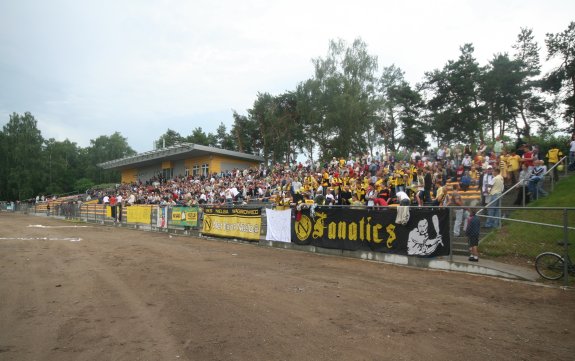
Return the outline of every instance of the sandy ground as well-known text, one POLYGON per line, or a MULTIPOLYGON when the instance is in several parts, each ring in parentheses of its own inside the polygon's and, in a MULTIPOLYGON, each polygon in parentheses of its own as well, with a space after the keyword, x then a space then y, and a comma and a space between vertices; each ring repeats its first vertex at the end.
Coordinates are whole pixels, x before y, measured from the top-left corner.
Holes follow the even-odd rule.
POLYGON ((4 213, 0 213, 0 360, 414 360, 573 360, 575 353, 575 292, 480 276, 407 268, 391 265, 262 247, 255 245, 177 236, 4 213))

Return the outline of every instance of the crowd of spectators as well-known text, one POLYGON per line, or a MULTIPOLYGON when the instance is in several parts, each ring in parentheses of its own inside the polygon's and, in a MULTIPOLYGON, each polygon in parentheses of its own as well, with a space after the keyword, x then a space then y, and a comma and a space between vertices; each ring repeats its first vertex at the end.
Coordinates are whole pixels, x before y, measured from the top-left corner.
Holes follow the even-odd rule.
POLYGON ((499 138, 489 147, 482 143, 474 150, 469 146, 458 145, 454 147, 442 146, 435 150, 423 151, 415 149, 397 155, 393 152, 334 158, 324 163, 307 161, 290 164, 276 164, 271 167, 262 166, 249 169, 234 169, 206 175, 184 176, 167 179, 158 176, 146 181, 119 185, 113 190, 91 191, 89 197, 98 199, 99 203, 117 202, 123 205, 144 204, 173 205, 199 205, 203 204, 232 205, 268 202, 280 205, 292 204, 302 201, 333 205, 380 207, 399 203, 403 200, 413 205, 450 205, 452 201, 449 196, 454 190, 464 192, 475 186, 480 187, 482 196, 488 196, 493 176, 491 170, 496 169, 503 179, 505 188, 521 181, 525 187, 524 192, 534 197, 546 195, 540 186, 541 179, 533 181, 546 172, 543 160, 547 156, 548 166, 558 162, 562 155, 560 151, 549 151, 545 156, 539 155, 538 147, 525 144, 509 147, 499 138))

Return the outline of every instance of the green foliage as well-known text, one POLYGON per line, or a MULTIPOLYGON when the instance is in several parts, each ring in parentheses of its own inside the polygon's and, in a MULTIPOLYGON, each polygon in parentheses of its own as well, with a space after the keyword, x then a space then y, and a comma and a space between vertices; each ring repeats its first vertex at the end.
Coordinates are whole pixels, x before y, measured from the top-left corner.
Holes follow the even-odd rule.
POLYGON ((545 133, 539 136, 533 136, 529 139, 529 143, 532 144, 537 145, 539 149, 539 159, 546 160, 545 156, 548 150, 555 146, 557 146, 562 152, 564 156, 569 156, 569 146, 570 138, 566 135, 561 136, 557 136, 553 134, 545 134, 545 133))
POLYGON ((367 149, 366 134, 372 129, 377 118, 378 103, 374 99, 376 98, 377 80, 375 73, 377 69, 377 58, 368 54, 366 44, 357 38, 349 48, 342 40, 336 41, 331 41, 327 57, 314 59, 315 75, 306 85, 305 90, 316 99, 308 99, 306 113, 301 115, 307 116, 312 115, 314 123, 304 122, 313 125, 307 129, 306 136, 316 139, 320 154, 320 158, 325 159, 334 156, 363 153, 367 149))
POLYGON ((94 182, 90 179, 86 178, 82 178, 77 180, 74 184, 74 188, 75 192, 79 193, 83 193, 90 189, 94 188, 94 182))
POLYGON ((515 51, 513 61, 518 63, 519 67, 519 75, 518 73, 520 93, 516 98, 518 110, 518 113, 514 119, 515 131, 518 137, 522 135, 528 138, 531 136, 533 126, 537 124, 548 126, 544 122, 548 123, 549 119, 548 110, 552 107, 541 94, 541 81, 537 78, 541 71, 541 67, 539 53, 539 47, 534 38, 532 29, 522 28, 513 47, 515 51))
MULTIPOLYGON (((532 262, 539 253, 546 251, 562 252, 562 247, 556 243, 564 238, 563 222, 563 210, 537 210, 536 207, 549 207, 572 208, 575 203, 575 193, 571 191, 575 185, 575 176, 570 176, 559 181, 553 191, 549 196, 530 203, 524 210, 517 210, 512 212, 508 218, 540 223, 538 224, 526 224, 508 220, 504 222, 501 230, 493 233, 480 243, 480 251, 488 256, 501 257, 512 257, 532 262), (540 224, 554 225, 559 227, 544 226, 540 224)), ((571 243, 570 256, 575 259, 575 231, 569 230, 568 236, 571 243)), ((575 210, 568 210, 568 226, 572 228, 575 224, 575 210)))
POLYGON ((233 113, 234 123, 231 132, 234 139, 237 151, 245 153, 253 153, 259 149, 259 135, 257 129, 257 125, 255 121, 234 111, 233 113))
POLYGON ((380 83, 382 111, 382 116, 378 123, 377 128, 379 133, 383 139, 383 143, 390 151, 397 151, 398 145, 410 150, 415 147, 421 148, 425 148, 429 145, 425 138, 427 129, 421 118, 420 114, 423 109, 424 103, 420 93, 414 90, 404 79, 404 74, 402 70, 394 66, 384 68, 380 83))
POLYGON ((519 113, 519 100, 521 92, 520 84, 523 79, 523 75, 520 62, 510 60, 507 54, 498 54, 491 60, 484 73, 481 89, 481 98, 485 103, 488 114, 488 128, 491 134, 491 139, 495 139, 498 136, 502 136, 516 118, 519 113))
POLYGON ((208 135, 203 131, 201 127, 198 127, 193 130, 192 134, 188 136, 185 138, 185 142, 201 145, 208 146, 210 145, 210 139, 208 135))
POLYGON ((85 167, 85 176, 96 183, 113 182, 119 182, 121 178, 119 172, 115 171, 103 170, 98 164, 111 160, 118 159, 136 154, 136 153, 128 144, 126 138, 122 137, 120 133, 116 132, 109 136, 102 136, 90 141, 90 146, 85 149, 83 160, 85 167))
POLYGON ((548 87, 547 89, 557 94, 564 107, 563 115, 566 120, 570 120, 572 126, 571 131, 575 133, 575 21, 570 23, 567 29, 560 33, 554 34, 548 33, 545 40, 548 51, 548 59, 557 58, 560 60, 560 65, 553 70, 548 75, 548 87))
POLYGON ((33 197, 44 188, 42 182, 42 149, 43 139, 40 132, 37 128, 37 122, 30 112, 26 112, 23 116, 13 112, 8 122, 3 128, 2 134, 3 134, 1 147, 2 161, 0 199, 13 200, 25 200, 33 197))
POLYGON ((44 142, 43 151, 43 164, 45 168, 43 176, 47 194, 59 194, 68 192, 74 190, 74 181, 83 175, 84 170, 81 166, 80 150, 75 143, 66 140, 62 142, 56 141, 52 138, 44 142))
POLYGON ((174 145, 178 143, 184 142, 184 137, 183 137, 177 132, 173 130, 168 128, 168 130, 162 135, 159 138, 156 142, 156 147, 159 148, 169 147, 174 145))
MULTIPOLYGON (((553 112, 561 111, 563 118, 575 124, 575 21, 564 32, 546 35, 548 59, 558 59, 560 64, 542 79, 539 50, 532 29, 522 28, 512 49, 512 58, 503 52, 496 54, 488 64, 481 67, 475 58, 473 44, 464 44, 457 59, 447 60, 442 68, 427 72, 422 83, 412 86, 406 81, 402 69, 392 64, 378 73, 378 58, 368 52, 367 44, 356 38, 350 45, 342 40, 330 41, 326 56, 313 59, 313 76, 299 83, 294 91, 286 91, 278 95, 260 92, 245 116, 233 111, 233 124, 229 132, 222 121, 214 134, 206 134, 199 126, 185 137, 170 128, 156 140, 159 147, 185 142, 262 155, 266 163, 293 162, 300 151, 313 161, 324 161, 332 157, 374 153, 377 147, 383 146, 385 150, 398 152, 416 148, 428 148, 429 135, 438 143, 458 143, 477 144, 481 139, 491 144, 496 136, 507 138, 512 133, 518 141, 539 144, 543 156, 553 141, 557 142, 566 154, 565 139, 556 135, 562 124, 553 112), (553 103, 549 102, 544 90, 556 96, 553 103)), ((0 199, 25 199, 40 193, 70 192, 89 183, 115 183, 121 181, 119 172, 104 171, 97 164, 135 154, 124 137, 117 133, 92 139, 89 147, 81 148, 69 141, 44 140, 37 127, 36 121, 30 113, 19 115, 14 112, 0 134, 0 199)))
POLYGON ((226 126, 225 126, 222 121, 217 129, 215 136, 216 142, 215 146, 220 148, 222 149, 231 150, 235 150, 234 139, 232 135, 227 133, 227 131, 226 126))
POLYGON ((472 44, 466 44, 460 48, 461 53, 457 61, 449 60, 442 70, 435 70, 426 74, 425 88, 430 92, 430 98, 427 104, 430 113, 428 117, 429 128, 434 136, 438 139, 439 143, 450 143, 457 141, 468 143, 474 143, 478 138, 483 140, 484 116, 484 109, 479 98, 479 91, 483 73, 474 56, 474 48, 472 44))

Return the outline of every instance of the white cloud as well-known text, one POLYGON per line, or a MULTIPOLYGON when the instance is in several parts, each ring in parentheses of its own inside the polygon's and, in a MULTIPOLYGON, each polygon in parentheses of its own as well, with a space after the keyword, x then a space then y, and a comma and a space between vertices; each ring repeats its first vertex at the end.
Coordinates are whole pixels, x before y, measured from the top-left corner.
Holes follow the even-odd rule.
POLYGON ((439 68, 459 55, 459 46, 473 42, 479 63, 484 64, 497 52, 509 52, 521 27, 532 27, 542 48, 545 33, 563 31, 571 20, 570 15, 575 13, 575 3, 571 1, 419 1, 402 2, 388 1, 240 1, 103 1, 93 2, 21 0, 0 4, 0 124, 7 122, 9 113, 31 111, 39 121, 39 126, 45 138, 68 139, 86 147, 91 139, 119 131, 137 151, 149 150, 153 141, 170 128, 188 136, 196 126, 213 133, 222 120, 228 127, 232 124, 232 109, 243 114, 254 102, 257 92, 279 93, 290 90, 313 74, 312 58, 325 57, 329 40, 341 38, 350 43, 359 36, 367 43, 370 54, 378 56, 381 66, 397 65, 405 71, 407 79, 414 83, 422 80, 424 72, 439 68))

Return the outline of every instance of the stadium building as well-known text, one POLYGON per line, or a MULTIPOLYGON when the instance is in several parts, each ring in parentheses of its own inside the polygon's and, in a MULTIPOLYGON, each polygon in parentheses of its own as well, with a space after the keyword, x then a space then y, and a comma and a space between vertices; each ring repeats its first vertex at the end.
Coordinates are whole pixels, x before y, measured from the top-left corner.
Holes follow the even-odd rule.
POLYGON ((166 179, 171 179, 177 176, 186 176, 207 175, 235 169, 243 169, 258 166, 265 160, 261 157, 254 155, 212 147, 189 143, 180 143, 176 145, 151 151, 98 164, 102 168, 108 170, 115 170, 121 172, 121 183, 144 182, 160 175, 166 179))

